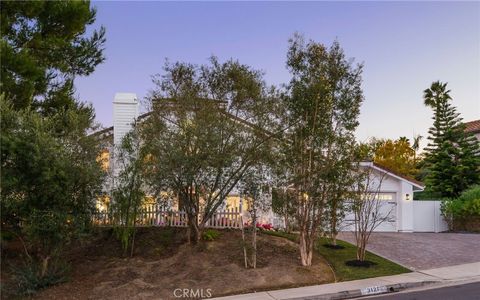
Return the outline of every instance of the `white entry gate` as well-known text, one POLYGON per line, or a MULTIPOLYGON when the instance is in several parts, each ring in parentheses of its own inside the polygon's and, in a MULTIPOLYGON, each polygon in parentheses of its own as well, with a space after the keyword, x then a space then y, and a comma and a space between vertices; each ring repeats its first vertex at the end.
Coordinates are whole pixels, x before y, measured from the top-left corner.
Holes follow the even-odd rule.
POLYGON ((448 225, 445 221, 441 214, 440 205, 441 207, 441 201, 437 201, 431 200, 421 201, 417 200, 413 202, 414 218, 414 232, 440 232, 448 230, 448 225))

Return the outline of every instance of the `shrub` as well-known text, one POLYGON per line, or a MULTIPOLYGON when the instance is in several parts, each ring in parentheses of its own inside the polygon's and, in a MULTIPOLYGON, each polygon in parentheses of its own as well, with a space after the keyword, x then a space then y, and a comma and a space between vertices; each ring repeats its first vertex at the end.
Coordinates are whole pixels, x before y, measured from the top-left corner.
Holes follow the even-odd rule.
POLYGON ((463 224, 469 220, 469 219, 478 218, 480 217, 480 186, 478 185, 472 187, 461 194, 459 198, 455 199, 448 199, 443 201, 441 209, 442 209, 442 213, 450 222, 450 226, 453 230, 453 223, 458 223, 463 224))
POLYGON ((42 262, 33 260, 29 260, 21 266, 17 267, 12 267, 13 282, 15 283, 14 292, 20 295, 30 295, 43 288, 67 281, 67 275, 69 271, 68 265, 64 261, 57 260, 50 262, 45 272, 43 269, 42 262))
POLYGON ((216 239, 220 236, 220 232, 219 232, 216 230, 210 229, 208 229, 204 231, 202 235, 202 239, 206 241, 212 241, 216 239))

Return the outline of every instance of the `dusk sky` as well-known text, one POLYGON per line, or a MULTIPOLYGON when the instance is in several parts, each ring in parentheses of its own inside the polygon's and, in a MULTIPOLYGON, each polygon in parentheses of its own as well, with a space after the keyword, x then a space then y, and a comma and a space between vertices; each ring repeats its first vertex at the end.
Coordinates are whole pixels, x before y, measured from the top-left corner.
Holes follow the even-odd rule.
POLYGON ((306 38, 329 45, 337 38, 347 55, 364 64, 363 84, 365 100, 361 110, 360 125, 357 131, 358 140, 364 141, 370 136, 395 139, 401 136, 411 137, 415 134, 426 135, 431 122, 431 111, 423 105, 422 92, 435 80, 449 82, 453 103, 466 121, 480 119, 480 2, 455 3, 451 2, 275 2, 195 2, 93 2, 98 9, 97 20, 92 29, 104 24, 107 31, 106 60, 90 77, 76 79, 77 91, 81 100, 92 102, 96 110, 97 119, 105 128, 112 125, 112 103, 115 92, 134 92, 142 100, 152 88, 151 75, 161 73, 165 58, 199 64, 206 63, 209 56, 216 55, 222 60, 233 58, 265 72, 266 83, 277 85, 288 82, 290 76, 285 67, 288 39, 296 31, 304 34, 306 38))

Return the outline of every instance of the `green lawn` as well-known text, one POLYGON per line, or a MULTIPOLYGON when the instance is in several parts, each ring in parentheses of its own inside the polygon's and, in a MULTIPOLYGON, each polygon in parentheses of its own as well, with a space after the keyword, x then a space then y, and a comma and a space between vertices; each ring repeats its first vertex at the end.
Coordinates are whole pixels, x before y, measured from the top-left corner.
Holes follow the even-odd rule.
MULTIPOLYGON (((368 268, 356 267, 352 267, 345 265, 345 261, 356 259, 356 246, 343 241, 338 241, 337 244, 346 247, 343 249, 330 249, 322 246, 328 242, 328 238, 320 238, 316 246, 316 250, 321 256, 325 258, 332 267, 336 273, 337 281, 345 281, 361 279, 382 276, 392 275, 410 272, 410 270, 388 260, 369 252, 367 253, 366 258, 368 260, 376 263, 377 264, 368 268)), ((297 242, 298 236, 294 234, 290 234, 282 232, 268 231, 264 232, 268 234, 285 238, 297 242)))

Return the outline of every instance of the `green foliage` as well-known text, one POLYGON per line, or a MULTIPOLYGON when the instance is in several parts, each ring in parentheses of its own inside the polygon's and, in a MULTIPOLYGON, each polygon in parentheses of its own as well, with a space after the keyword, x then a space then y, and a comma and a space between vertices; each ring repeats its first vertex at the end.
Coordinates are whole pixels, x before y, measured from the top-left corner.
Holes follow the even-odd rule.
MULTIPOLYGON (((417 167, 417 163, 416 152, 413 145, 411 145, 409 140, 405 137, 401 137, 397 140, 385 139, 372 139, 367 143, 362 144, 360 150, 362 154, 362 160, 371 160, 391 170, 406 176, 415 177, 418 172, 417 167)), ((418 147, 418 137, 415 145, 418 147)))
POLYGON ((202 224, 198 224, 194 220, 208 221, 216 210, 223 204, 226 197, 254 164, 269 156, 270 142, 272 138, 268 131, 273 132, 271 108, 274 99, 267 97, 268 92, 263 82, 261 73, 233 60, 221 63, 214 56, 207 65, 198 66, 185 63, 165 64, 163 75, 155 77, 156 88, 152 93, 151 98, 153 113, 143 125, 146 144, 152 157, 147 165, 148 183, 157 194, 168 191, 178 195, 180 208, 185 210, 189 218, 193 242, 199 241, 202 224))
POLYGON ((21 237, 30 268, 40 268, 40 274, 35 277, 30 276, 27 269, 25 277, 17 277, 26 282, 33 281, 32 286, 40 287, 56 281, 56 271, 50 275, 51 263, 60 259, 62 250, 72 239, 80 236, 88 227, 96 195, 100 193, 104 175, 97 160, 100 148, 94 137, 88 135, 93 117, 88 110, 61 110, 48 117, 44 117, 29 108, 25 109, 14 109, 13 104, 2 95, 0 101, 1 126, 2 132, 0 139, 1 157, 1 208, 2 230, 14 232, 17 237, 21 237))
POLYGON ((58 109, 68 105, 74 105, 75 101, 71 98, 61 98, 53 96, 64 88, 70 86, 75 76, 83 76, 91 74, 99 63, 104 62, 103 49, 105 41, 105 29, 94 30, 89 38, 85 36, 86 28, 94 22, 96 17, 96 10, 90 7, 90 1, 6 1, 2 3, 1 16, 1 86, 6 95, 11 98, 15 109, 26 108, 32 104, 39 104, 44 100, 41 106, 47 109, 54 107, 58 109))
POLYGON ((480 186, 478 185, 472 187, 461 194, 458 198, 454 199, 448 199, 443 201, 442 206, 442 214, 448 218, 452 217, 452 218, 461 222, 469 218, 474 217, 480 217, 480 186))
POLYGON ((413 199, 414 200, 438 200, 442 199, 441 195, 438 193, 433 192, 428 190, 426 190, 422 191, 414 192, 413 199))
POLYGON ((429 143, 426 149, 425 168, 427 169, 426 180, 427 189, 439 194, 444 198, 456 198, 465 190, 472 185, 480 183, 480 144, 472 134, 464 132, 465 126, 455 108, 451 103, 450 90, 447 90, 447 83, 434 82, 429 89, 424 90, 424 104, 433 109, 433 125, 429 131, 429 143))
POLYGON ((120 240, 125 254, 130 246, 131 247, 130 256, 133 256, 137 217, 145 201, 145 179, 144 172, 145 154, 144 149, 141 144, 138 127, 136 125, 122 140, 121 144, 116 151, 115 166, 119 172, 115 177, 115 185, 112 192, 113 199, 111 207, 116 224, 114 229, 116 237, 120 240))
POLYGON ((278 215, 284 218, 286 226, 286 231, 288 232, 295 228, 295 224, 294 222, 296 211, 295 195, 287 190, 276 188, 272 188, 272 211, 278 215))
POLYGON ((29 109, 21 110, 14 110, 11 102, 2 96, 1 101, 1 126, 2 130, 1 141, 1 155, 2 170, 1 175, 2 219, 7 225, 16 227, 20 221, 24 222, 35 216, 34 211, 44 211, 61 212, 81 216, 89 213, 93 205, 95 196, 100 190, 104 175, 96 159, 100 149, 95 139, 87 135, 93 116, 82 112, 67 110, 47 118, 42 117, 37 113, 29 109))
POLYGON ((41 289, 57 284, 65 282, 68 279, 69 267, 64 261, 56 260, 49 263, 48 267, 44 274, 40 262, 30 261, 25 262, 23 265, 15 267, 11 267, 11 273, 13 277, 13 281, 15 284, 12 288, 12 293, 20 295, 31 295, 41 289))
POLYGON ((220 235, 220 232, 216 230, 212 229, 207 229, 203 231, 202 235, 202 239, 205 241, 213 241, 217 239, 220 235))
POLYGON ((362 77, 362 65, 354 65, 352 61, 346 58, 343 50, 336 40, 329 48, 322 44, 311 41, 305 42, 301 35, 296 34, 291 40, 287 56, 287 67, 292 75, 287 93, 283 98, 286 112, 282 116, 287 130, 277 159, 279 167, 277 173, 283 190, 291 189, 294 196, 297 214, 297 225, 304 230, 304 240, 300 245, 303 265, 308 265, 312 262, 303 259, 312 255, 305 255, 303 249, 311 253, 314 240, 322 223, 331 215, 337 216, 336 209, 342 194, 348 189, 351 180, 349 178, 355 158, 355 140, 354 133, 357 126, 363 95, 361 87, 362 77), (327 203, 330 203, 332 215, 328 213, 327 203))

